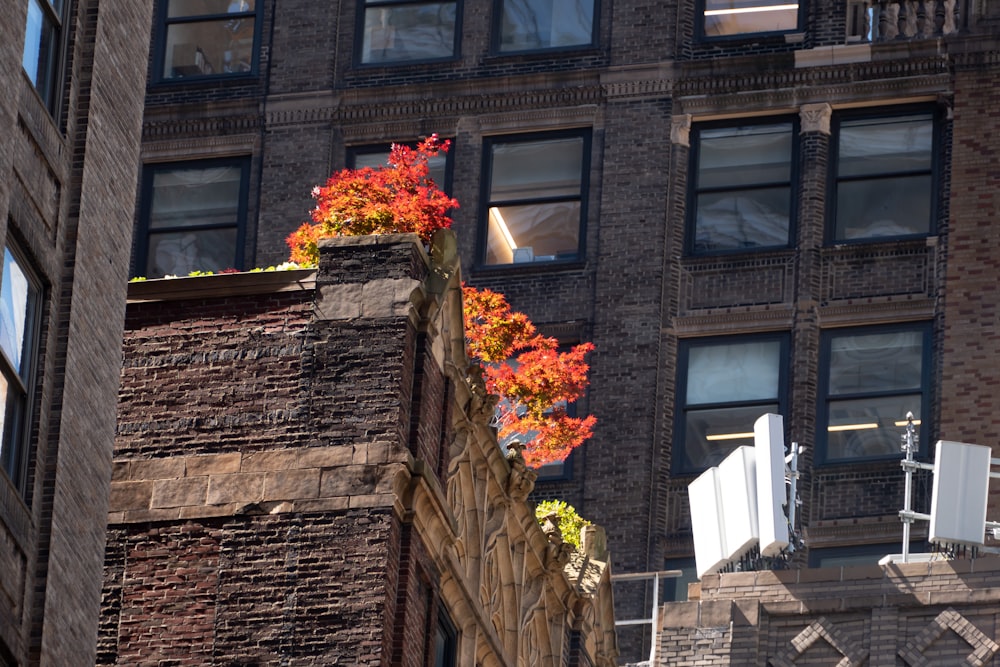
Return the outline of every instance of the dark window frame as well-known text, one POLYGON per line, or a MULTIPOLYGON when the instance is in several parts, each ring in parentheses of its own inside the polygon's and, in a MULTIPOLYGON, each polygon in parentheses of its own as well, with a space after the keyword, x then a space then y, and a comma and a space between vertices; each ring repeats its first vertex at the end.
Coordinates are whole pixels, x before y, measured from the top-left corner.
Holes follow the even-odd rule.
POLYGON ((430 657, 434 666, 454 667, 457 663, 458 647, 458 632, 443 604, 438 604, 436 614, 436 623, 431 643, 432 648, 430 657), (444 636, 444 645, 439 655, 436 640, 438 636, 444 636))
POLYGON ((373 68, 396 67, 458 61, 461 57, 461 44, 463 9, 463 0, 358 0, 355 24, 353 58, 355 68, 373 68), (450 55, 433 58, 386 60, 371 62, 364 62, 364 36, 366 24, 366 10, 370 7, 390 7, 423 4, 455 4, 455 21, 452 51, 450 55))
POLYGON ((797 20, 795 29, 762 31, 756 32, 742 32, 725 35, 707 35, 705 29, 705 15, 707 0, 696 0, 695 7, 696 41, 702 43, 710 43, 714 44, 744 40, 758 40, 770 37, 781 37, 785 35, 800 33, 805 30, 806 20, 806 3, 802 0, 798 0, 797 20))
MULTIPOLYGON (((346 164, 348 169, 356 169, 357 157, 363 155, 384 155, 388 157, 393 143, 401 143, 411 148, 415 148, 418 141, 402 141, 401 142, 368 144, 348 146, 346 153, 346 164)), ((441 191, 451 196, 453 186, 454 158, 456 143, 454 138, 442 137, 442 141, 446 140, 450 141, 449 149, 444 155, 445 161, 444 183, 435 182, 441 191)))
POLYGON ((586 258, 586 239, 590 192, 591 155, 593 148, 592 128, 587 127, 520 134, 494 135, 484 137, 482 159, 480 189, 480 199, 475 269, 483 271, 512 271, 537 270, 547 268, 555 269, 571 265, 580 265, 586 258), (568 202, 579 201, 580 211, 577 248, 573 257, 557 257, 553 259, 491 264, 487 262, 489 224, 489 209, 495 205, 511 206, 568 202), (494 201, 490 197, 493 168, 492 150, 495 145, 538 142, 579 137, 582 141, 582 152, 579 197, 559 196, 513 199, 507 200, 499 199, 494 201))
POLYGON ((18 245, 9 240, 4 250, 9 251, 15 263, 19 268, 29 287, 22 338, 22 356, 27 355, 26 361, 22 360, 23 367, 18 368, 0 346, 0 372, 8 384, 7 404, 0 407, 4 412, 4 427, 2 435, 0 467, 21 495, 26 494, 30 454, 32 450, 31 436, 35 418, 36 407, 34 397, 38 380, 41 345, 42 314, 45 300, 44 283, 33 269, 30 261, 18 245), (20 399, 20 405, 11 405, 11 391, 18 392, 14 399, 20 399), (16 414, 11 420, 10 410, 15 410, 16 414))
POLYGON ((765 252, 795 247, 797 233, 800 171, 800 124, 797 116, 776 116, 760 118, 751 117, 733 120, 696 123, 691 128, 686 208, 684 254, 689 257, 703 257, 765 252), (791 143, 789 159, 789 176, 787 185, 789 192, 789 216, 786 242, 782 244, 708 250, 697 249, 698 229, 698 196, 703 193, 772 188, 777 186, 778 182, 756 183, 749 187, 701 187, 698 181, 702 131, 710 130, 749 127, 779 126, 785 124, 791 124, 791 143))
POLYGON ((153 85, 171 85, 248 79, 258 76, 262 34, 263 0, 255 0, 254 10, 229 13, 201 14, 168 17, 170 0, 159 0, 155 9, 152 68, 150 80, 153 85), (184 76, 165 77, 167 37, 170 26, 227 20, 237 20, 241 18, 252 18, 254 22, 254 32, 252 42, 252 53, 249 70, 244 72, 228 71, 223 70, 184 76))
POLYGON ((63 79, 65 72, 65 56, 68 36, 65 28, 71 0, 57 0, 59 7, 54 7, 52 0, 29 0, 26 4, 26 17, 24 41, 22 52, 22 69, 46 108, 52 116, 56 116, 62 99, 63 79), (46 80, 40 86, 37 80, 38 72, 30 73, 23 69, 24 59, 31 35, 27 32, 27 17, 30 13, 30 5, 37 5, 43 16, 42 31, 50 24, 53 30, 52 44, 39 44, 39 61, 45 60, 44 68, 46 80), (44 46, 45 56, 41 55, 44 46))
MULTIPOLYGON (((924 459, 929 455, 930 421, 933 398, 933 323, 925 321, 875 325, 829 329, 821 332, 817 390, 815 467, 836 466, 897 460, 904 456, 900 446, 891 454, 830 459, 828 449, 829 403, 837 401, 883 398, 920 394, 921 399, 920 414, 914 416, 921 421, 916 427, 919 439, 917 456, 924 459), (829 389, 831 354, 831 345, 834 338, 878 334, 889 334, 895 332, 916 332, 922 335, 921 368, 921 385, 919 390, 874 390, 862 392, 847 392, 831 395, 829 389)), ((904 426, 897 426, 901 438, 904 431, 904 426)), ((898 421, 904 420, 906 415, 898 415, 898 421)))
MULTIPOLYGON (((681 339, 678 344, 674 427, 671 466, 673 476, 687 476, 701 474, 706 468, 687 464, 686 440, 687 415, 690 410, 700 410, 752 408, 777 403, 777 414, 786 414, 789 403, 790 345, 790 333, 782 331, 739 335, 718 336, 681 339), (688 389, 687 376, 689 368, 690 353, 692 348, 741 344, 763 343, 776 341, 779 345, 778 360, 778 383, 776 400, 755 399, 736 401, 723 401, 687 404, 688 389)), ((732 444, 730 451, 739 445, 732 444)), ((772 411, 764 409, 761 414, 772 411)), ((748 424, 750 431, 753 425, 748 424)))
POLYGON ((556 54, 597 48, 599 43, 599 21, 601 9, 600 0, 589 0, 593 3, 591 34, 591 39, 587 44, 576 44, 561 46, 553 46, 523 49, 516 49, 506 50, 502 49, 504 5, 505 0, 494 0, 492 10, 490 52, 491 56, 513 56, 531 54, 552 53, 556 54))
MULTIPOLYGON (((830 568, 853 567, 869 565, 875 565, 880 558, 895 553, 901 553, 902 547, 902 540, 891 543, 862 544, 817 548, 810 548, 808 558, 808 568, 830 568), (867 560, 871 557, 871 562, 867 563, 859 562, 844 564, 821 564, 824 557, 836 560, 842 560, 846 558, 855 558, 867 560)), ((918 553, 928 551, 931 546, 924 540, 910 540, 910 553, 918 553)))
POLYGON ((941 161, 940 151, 942 127, 941 114, 933 105, 919 105, 880 107, 875 109, 847 110, 835 112, 831 119, 830 147, 827 174, 827 222, 825 230, 825 243, 829 246, 866 244, 923 238, 936 235, 940 223, 938 211, 940 199, 941 161), (876 236, 848 239, 837 238, 837 198, 840 182, 861 181, 865 177, 839 177, 840 134, 843 121, 888 119, 929 114, 932 127, 931 166, 928 170, 901 171, 875 176, 879 179, 886 180, 900 176, 927 173, 932 183, 929 205, 927 231, 909 234, 876 236))
POLYGON ((235 253, 232 266, 227 268, 244 269, 247 230, 249 223, 249 185, 252 157, 248 156, 198 159, 173 162, 156 162, 144 164, 142 168, 140 195, 139 219, 135 242, 134 276, 144 276, 148 265, 150 241, 151 235, 181 229, 194 232, 236 227, 235 253), (221 167, 234 166, 239 167, 241 171, 236 221, 234 225, 199 225, 159 228, 153 232, 150 227, 150 218, 152 210, 154 177, 159 172, 178 170, 221 167))

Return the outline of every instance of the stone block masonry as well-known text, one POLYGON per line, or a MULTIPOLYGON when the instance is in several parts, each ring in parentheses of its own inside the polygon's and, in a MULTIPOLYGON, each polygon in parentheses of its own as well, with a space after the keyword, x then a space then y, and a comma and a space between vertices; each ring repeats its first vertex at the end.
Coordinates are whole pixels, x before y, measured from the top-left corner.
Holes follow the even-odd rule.
POLYGON ((544 535, 525 499, 535 478, 520 460, 507 461, 498 447, 482 399, 483 389, 466 373, 457 260, 431 262, 413 235, 332 240, 323 248, 319 271, 215 276, 133 284, 128 313, 97 664, 104 665, 392 665, 425 667, 443 656, 452 664, 613 665, 616 651, 607 554, 579 555, 567 562, 557 536, 544 535), (440 628, 450 628, 450 639, 434 644, 440 628))

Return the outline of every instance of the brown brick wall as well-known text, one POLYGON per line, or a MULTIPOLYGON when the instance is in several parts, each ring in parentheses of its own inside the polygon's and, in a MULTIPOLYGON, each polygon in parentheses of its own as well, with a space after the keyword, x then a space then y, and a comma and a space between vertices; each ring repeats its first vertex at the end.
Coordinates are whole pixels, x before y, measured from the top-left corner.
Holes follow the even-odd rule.
MULTIPOLYGON (((993 66, 985 69, 983 60, 970 56, 956 74, 954 112, 954 156, 951 167, 952 192, 951 197, 950 239, 944 290, 944 319, 941 374, 941 438, 995 446, 998 403, 997 393, 994 389, 996 372, 996 351, 1000 342, 997 322, 1000 312, 996 286, 998 265, 996 219, 1000 207, 998 158, 996 154, 993 128, 998 121, 998 111, 1000 75, 993 66)), ((1000 505, 995 488, 991 498, 989 515, 995 515, 1000 505)))
POLYGON ((995 557, 986 559, 790 571, 707 575, 701 582, 699 600, 664 605, 661 620, 657 664, 685 666, 770 664, 775 666, 848 664, 878 667, 960 664, 995 665, 999 663, 996 576, 1000 563, 995 557))
POLYGON ((0 238, 21 248, 27 268, 42 281, 40 344, 30 420, 27 483, 20 492, 0 474, 0 568, 4 573, 0 596, 0 657, 19 665, 92 663, 100 589, 98 572, 103 558, 109 477, 132 212, 135 203, 134 170, 139 150, 150 7, 118 0, 82 0, 67 4, 59 41, 66 46, 56 59, 57 103, 47 110, 21 68, 27 2, 7 0, 0 4, 5 19, 0 30, 0 85, 4 90, 0 116, 0 238))

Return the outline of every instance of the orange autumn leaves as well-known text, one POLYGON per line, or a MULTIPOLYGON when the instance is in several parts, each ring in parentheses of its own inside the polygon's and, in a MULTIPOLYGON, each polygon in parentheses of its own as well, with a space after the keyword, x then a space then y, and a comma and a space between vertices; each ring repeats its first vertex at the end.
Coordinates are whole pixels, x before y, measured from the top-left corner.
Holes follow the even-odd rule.
POLYGON ((449 143, 433 135, 413 149, 396 143, 392 146, 387 166, 376 168, 344 169, 332 175, 325 185, 314 188, 312 194, 317 203, 311 214, 313 223, 304 223, 285 240, 291 248, 290 261, 302 264, 316 264, 318 260, 318 240, 327 237, 414 232, 426 243, 437 229, 450 227, 449 209, 458 208, 458 202, 444 194, 429 176, 428 159, 448 150, 449 143))
POLYGON ((589 366, 584 358, 594 347, 589 343, 580 344, 561 352, 555 339, 539 335, 525 314, 512 311, 505 298, 497 293, 465 286, 463 290, 463 307, 468 355, 483 365, 487 391, 500 397, 497 419, 500 440, 518 437, 523 441, 525 463, 533 467, 564 460, 572 450, 591 436, 596 420, 592 415, 582 418, 570 416, 566 407, 581 397, 587 386, 589 366))
MULTIPOLYGON (((588 384, 586 354, 594 349, 591 343, 577 345, 567 351, 559 351, 557 340, 539 335, 525 314, 513 312, 503 296, 495 292, 463 286, 463 297, 467 352, 472 360, 481 364, 487 391, 500 397, 495 421, 500 441, 522 440, 525 463, 533 467, 564 460, 572 450, 592 435, 595 417, 571 417, 566 408, 582 396, 588 384)), ((448 212, 459 203, 439 190, 429 175, 428 158, 447 151, 450 143, 433 135, 413 149, 393 144, 387 167, 347 169, 335 173, 325 184, 312 190, 317 203, 312 213, 312 223, 304 223, 286 239, 291 251, 290 262, 316 266, 319 258, 318 241, 326 237, 416 232, 426 244, 435 230, 452 226, 448 212)))

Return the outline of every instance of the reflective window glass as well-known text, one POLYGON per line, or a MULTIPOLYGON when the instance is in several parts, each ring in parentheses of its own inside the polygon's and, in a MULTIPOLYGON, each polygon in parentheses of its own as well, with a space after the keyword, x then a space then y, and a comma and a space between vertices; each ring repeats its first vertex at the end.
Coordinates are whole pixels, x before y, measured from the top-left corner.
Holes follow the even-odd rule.
POLYGON ((502 0, 499 52, 512 52, 583 46, 593 44, 595 0, 502 0))
POLYGON ((692 237, 689 241, 690 252, 704 253, 787 246, 789 242, 792 198, 791 177, 792 172, 793 126, 790 122, 766 125, 696 129, 694 149, 692 153, 694 178, 692 184, 694 191, 692 237))
POLYGON ((680 371, 678 423, 675 443, 683 443, 674 449, 674 471, 680 473, 699 472, 720 462, 739 445, 753 445, 753 424, 764 413, 780 413, 783 403, 783 391, 785 338, 772 336, 716 341, 682 341, 679 358, 680 371))
POLYGON ((836 126, 836 144, 837 148, 834 241, 842 241, 920 235, 929 234, 932 225, 934 124, 932 115, 928 113, 891 117, 843 119, 836 126))
POLYGON ((218 271, 230 268, 240 268, 242 260, 242 242, 246 213, 246 199, 249 159, 227 159, 177 165, 153 165, 146 168, 144 188, 142 238, 136 271, 138 275, 154 278, 170 275, 185 276, 194 271, 218 271))
POLYGON ((454 57, 457 52, 457 2, 405 2, 390 0, 369 0, 365 3, 363 22, 360 61, 365 64, 436 60, 454 57))
POLYGON ((928 403, 926 396, 929 384, 927 362, 930 330, 926 324, 913 326, 827 332, 823 338, 823 367, 821 371, 821 420, 825 445, 825 460, 829 462, 896 456, 900 455, 901 436, 907 423, 907 413, 913 413, 917 427, 921 426, 928 403))
POLYGON ((706 0, 705 4, 703 29, 705 37, 723 37, 743 34, 793 31, 798 28, 799 12, 799 3, 784 0, 706 0))
POLYGON ((489 140, 487 153, 489 178, 486 218, 485 262, 490 265, 513 264, 578 258, 581 244, 581 230, 586 182, 586 165, 590 134, 582 134, 534 140, 489 140))
POLYGON ((258 20, 258 6, 253 0, 170 0, 162 28, 162 66, 159 73, 163 80, 210 76, 228 76, 251 73, 255 69, 258 20))

